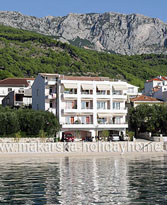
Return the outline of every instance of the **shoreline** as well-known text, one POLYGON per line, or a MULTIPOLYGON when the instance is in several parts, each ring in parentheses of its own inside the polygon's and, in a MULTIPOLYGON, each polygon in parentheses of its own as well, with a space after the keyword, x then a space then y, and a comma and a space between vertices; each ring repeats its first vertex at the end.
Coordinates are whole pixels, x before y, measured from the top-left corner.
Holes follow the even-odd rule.
POLYGON ((123 152, 125 153, 117 152, 114 153, 110 152, 105 153, 107 152, 102 153, 102 152, 84 153, 47 153, 0 153, 0 159, 5 158, 25 158, 33 157, 34 158, 59 158, 74 157, 78 158, 80 157, 84 158, 83 157, 89 158, 96 157, 120 157, 129 158, 145 156, 167 156, 167 151, 163 151, 161 152, 123 152))

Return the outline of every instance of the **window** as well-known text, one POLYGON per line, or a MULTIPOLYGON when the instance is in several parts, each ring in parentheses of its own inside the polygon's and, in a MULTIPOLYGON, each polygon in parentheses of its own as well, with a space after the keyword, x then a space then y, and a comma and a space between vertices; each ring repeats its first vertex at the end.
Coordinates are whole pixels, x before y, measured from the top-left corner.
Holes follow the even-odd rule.
POLYGON ((8 92, 11 92, 12 90, 12 88, 8 88, 8 92))
POLYGON ((37 104, 37 110, 39 110, 39 104, 37 104))
POLYGON ((118 116, 114 117, 113 116, 112 122, 113 120, 113 124, 121 124, 121 121, 122 117, 118 116))
POLYGON ((66 116, 65 118, 65 122, 66 124, 70 124, 70 116, 66 116))
POLYGON ((114 92, 113 90, 113 95, 122 95, 122 91, 120 90, 115 90, 114 92))
POLYGON ((81 109, 86 109, 86 102, 81 102, 81 109))
POLYGON ((67 101, 66 104, 66 109, 72 109, 72 101, 67 101))
POLYGON ((128 93, 134 93, 134 87, 129 87, 128 89, 128 93))
POLYGON ((53 106, 53 104, 51 100, 50 102, 50 108, 54 107, 53 106))
POLYGON ((106 94, 106 90, 97 90, 97 95, 105 95, 106 94))
POLYGON ((113 109, 116 110, 120 110, 120 102, 113 102, 113 109))
POLYGON ((82 101, 81 104, 81 109, 90 109, 90 102, 82 101))
POLYGON ((77 94, 77 89, 69 89, 65 88, 64 91, 65 94, 77 94))
POLYGON ((67 101, 66 104, 66 109, 77 109, 77 101, 67 101))
POLYGON ((49 94, 52 94, 53 90, 53 88, 51 87, 49 87, 49 94))
POLYGON ((81 116, 81 122, 82 124, 86 124, 86 116, 81 116))
POLYGON ((107 118, 99 118, 98 120, 98 124, 106 124, 107 120, 107 118))
POLYGON ((82 88, 81 93, 84 94, 93 94, 93 90, 83 90, 82 88))
POLYGON ((102 101, 98 101, 97 104, 97 109, 105 109, 106 107, 106 102, 102 101))

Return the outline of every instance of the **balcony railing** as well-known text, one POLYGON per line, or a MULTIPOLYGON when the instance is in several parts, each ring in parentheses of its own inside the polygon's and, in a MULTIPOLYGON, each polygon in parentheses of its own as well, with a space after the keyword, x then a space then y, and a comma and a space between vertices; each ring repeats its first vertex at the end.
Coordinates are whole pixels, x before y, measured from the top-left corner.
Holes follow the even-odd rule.
POLYGON ((67 122, 64 124, 72 125, 76 125, 76 124, 80 125, 93 124, 93 122, 91 121, 89 122, 76 122, 70 123, 72 122, 67 122))
POLYGON ((93 109, 93 106, 89 106, 91 107, 83 107, 80 109, 84 110, 88 110, 93 109))
POLYGON ((105 92, 96 92, 97 95, 107 95, 107 93, 105 92))
POLYGON ((113 123, 115 122, 111 122, 105 121, 106 122, 102 121, 98 121, 98 124, 108 124, 112 125, 116 124, 114 125, 123 124, 127 124, 127 122, 117 122, 113 123))
POLYGON ((92 95, 93 93, 94 92, 82 91, 81 90, 81 94, 84 95, 92 95))

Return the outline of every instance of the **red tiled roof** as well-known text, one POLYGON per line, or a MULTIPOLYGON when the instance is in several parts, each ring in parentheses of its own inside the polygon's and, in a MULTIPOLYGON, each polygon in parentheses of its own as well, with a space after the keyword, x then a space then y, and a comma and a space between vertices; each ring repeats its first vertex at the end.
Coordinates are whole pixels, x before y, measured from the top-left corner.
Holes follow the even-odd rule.
POLYGON ((63 80, 79 80, 83 81, 81 80, 86 81, 106 81, 104 80, 108 81, 109 79, 109 77, 91 77, 87 76, 89 77, 85 76, 60 76, 60 79, 63 80))
POLYGON ((153 101, 160 102, 158 99, 151 97, 143 95, 139 95, 141 96, 138 96, 134 98, 131 99, 132 102, 137 101, 153 101))
POLYGON ((146 81, 147 82, 158 81, 162 81, 162 80, 158 78, 154 78, 146 81))
POLYGON ((8 79, 0 80, 0 86, 10 86, 8 85, 13 86, 17 86, 15 87, 19 86, 17 87, 24 86, 25 87, 26 85, 26 87, 30 85, 28 84, 27 80, 34 80, 34 78, 6 78, 8 79))
POLYGON ((167 81, 167 77, 163 76, 161 76, 161 79, 167 81))
POLYGON ((146 81, 146 82, 159 81, 163 81, 163 80, 167 81, 167 77, 163 76, 159 76, 157 77, 156 77, 152 79, 146 81))

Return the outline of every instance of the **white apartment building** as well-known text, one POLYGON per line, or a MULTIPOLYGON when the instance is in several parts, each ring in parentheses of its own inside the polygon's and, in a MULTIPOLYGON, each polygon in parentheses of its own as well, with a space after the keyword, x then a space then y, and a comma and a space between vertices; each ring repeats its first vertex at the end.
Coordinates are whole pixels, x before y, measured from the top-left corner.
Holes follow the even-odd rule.
MULTIPOLYGON (((31 90, 32 85, 34 81, 34 78, 6 78, 8 79, 0 80, 0 104, 2 104, 2 100, 11 92, 13 92, 19 96, 19 94, 23 94, 25 90, 30 93, 30 92, 32 92, 27 90, 31 90)), ((32 99, 28 99, 27 103, 32 103, 32 99)), ((14 102, 14 99, 13 100, 14 102)))
POLYGON ((127 109, 125 106, 125 102, 127 101, 127 96, 128 86, 133 87, 125 82, 121 81, 112 81, 108 78, 104 77, 87 77, 69 76, 65 76, 57 74, 53 74, 41 73, 36 78, 32 87, 32 108, 35 110, 47 110, 54 113, 57 116, 62 127, 59 135, 61 139, 62 133, 66 132, 71 133, 78 138, 87 137, 91 136, 92 137, 98 136, 103 130, 108 130, 111 132, 117 132, 121 133, 125 135, 126 129, 128 125, 126 121, 127 109))

